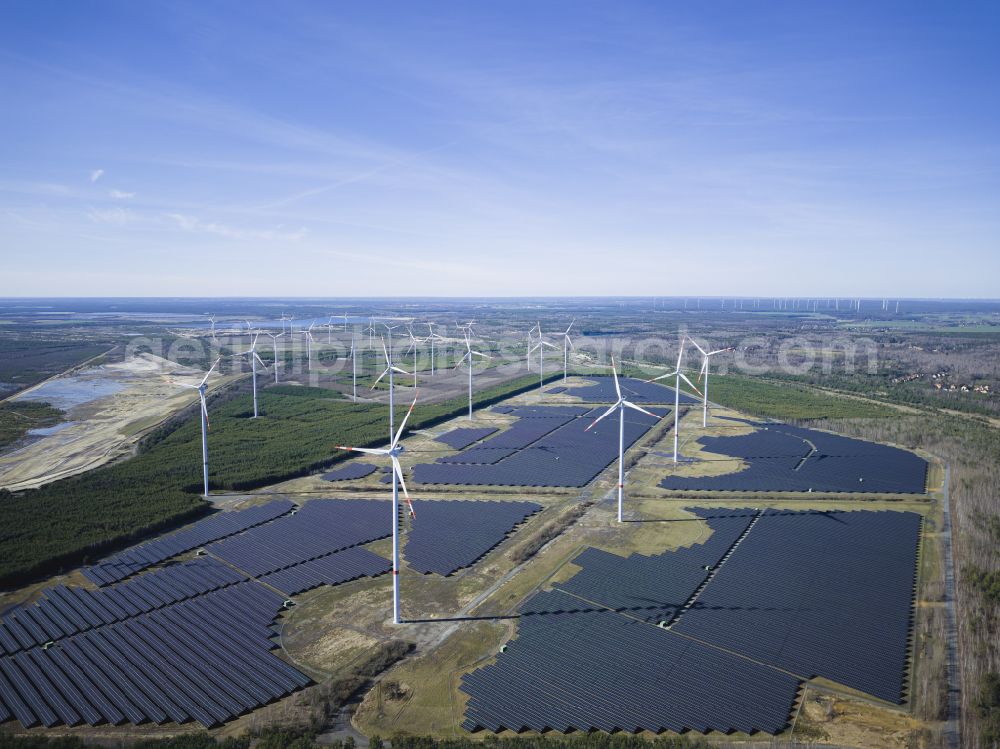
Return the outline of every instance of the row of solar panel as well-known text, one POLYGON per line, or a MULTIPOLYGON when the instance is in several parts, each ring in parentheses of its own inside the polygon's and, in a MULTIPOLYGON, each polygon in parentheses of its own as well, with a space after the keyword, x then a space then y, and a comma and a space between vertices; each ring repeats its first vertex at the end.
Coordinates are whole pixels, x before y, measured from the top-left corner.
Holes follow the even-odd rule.
POLYGON ((12 653, 97 627, 126 619, 166 605, 240 582, 246 578, 233 569, 212 559, 200 558, 166 567, 112 586, 91 591, 83 588, 59 586, 43 589, 40 598, 32 604, 15 608, 5 613, 0 624, 0 652, 12 653))
POLYGON ((149 567, 213 541, 238 533, 246 529, 272 520, 292 510, 296 506, 291 501, 281 499, 243 510, 219 513, 194 523, 176 532, 130 548, 83 570, 83 574, 90 580, 100 586, 111 584, 149 567))
POLYGON ((435 573, 446 576, 472 564, 500 543, 508 533, 530 516, 543 508, 539 504, 528 502, 482 501, 433 501, 420 503, 404 549, 404 555, 410 567, 424 573, 435 573))
POLYGON ((261 577, 260 581, 282 591, 290 597, 323 585, 336 585, 363 577, 374 577, 389 571, 391 566, 388 560, 360 546, 356 546, 322 557, 295 565, 261 577))
POLYGON ((903 701, 909 648, 917 552, 921 523, 919 514, 902 512, 767 512, 699 596, 696 603, 673 626, 673 630, 774 665, 805 677, 820 676, 894 703, 903 701))
MULTIPOLYGON (((623 396, 628 400, 638 403, 653 403, 660 404, 673 403, 675 399, 675 389, 658 383, 651 383, 633 378, 619 377, 619 385, 623 396)), ((587 376, 595 384, 567 388, 564 394, 577 397, 587 403, 614 403, 617 399, 613 378, 609 376, 587 376)), ((681 391, 680 404, 690 404, 699 402, 694 398, 681 391)))
POLYGON ((69 637, 46 649, 36 648, 0 659, 0 721, 15 717, 24 727, 57 725, 186 722, 194 719, 208 728, 267 704, 311 683, 309 678, 271 654, 271 625, 281 606, 283 598, 255 583, 244 583, 175 604, 141 616, 69 637))
POLYGON ((913 453, 897 448, 788 425, 745 422, 759 429, 750 435, 699 438, 699 442, 710 452, 740 458, 748 466, 739 472, 707 477, 667 476, 659 483, 662 488, 677 490, 844 492, 887 493, 924 493, 926 486, 927 462, 913 453))
POLYGON ((517 637, 508 643, 496 662, 464 676, 460 688, 469 696, 463 725, 468 731, 579 730, 675 732, 701 731, 778 733, 786 727, 800 686, 798 680, 784 673, 607 610, 588 609, 586 603, 563 591, 540 592, 522 610, 517 637))
POLYGON ((346 548, 383 538, 391 534, 391 507, 386 501, 362 499, 342 500, 313 499, 304 503, 295 513, 208 546, 206 551, 255 577, 275 571, 346 548))
POLYGON ((321 478, 327 481, 334 482, 348 480, 354 480, 366 477, 376 471, 376 466, 372 464, 358 461, 351 461, 345 465, 323 474, 321 478))
MULTIPOLYGON (((424 484, 581 487, 590 482, 618 457, 618 418, 610 417, 589 431, 585 431, 592 419, 575 418, 543 436, 529 446, 489 464, 464 465, 455 463, 462 455, 450 457, 448 462, 414 465, 413 481, 424 484)), ((625 421, 625 445, 627 449, 655 423, 655 419, 630 411, 625 421)), ((483 451, 492 439, 473 448, 468 452, 483 451)), ((659 415, 664 415, 664 410, 653 410, 659 415)), ((539 410, 554 407, 535 407, 539 410)))
POLYGON ((499 430, 495 427, 471 427, 467 428, 457 428, 435 438, 437 441, 447 445, 453 449, 460 450, 467 448, 470 445, 491 435, 499 430))

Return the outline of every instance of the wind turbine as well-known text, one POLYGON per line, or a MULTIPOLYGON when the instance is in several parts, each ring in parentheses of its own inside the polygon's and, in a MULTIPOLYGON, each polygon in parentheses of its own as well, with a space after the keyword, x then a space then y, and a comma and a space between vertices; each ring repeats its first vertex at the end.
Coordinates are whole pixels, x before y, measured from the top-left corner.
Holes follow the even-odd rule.
POLYGON ((315 319, 307 329, 300 331, 306 340, 307 346, 307 369, 311 372, 311 359, 312 345, 314 338, 311 332, 316 323, 315 319))
POLYGON ((473 405, 473 390, 472 386, 473 376, 473 357, 477 356, 484 359, 490 359, 490 356, 474 350, 471 347, 471 343, 467 331, 465 334, 465 343, 468 351, 456 365, 456 369, 463 363, 468 362, 468 418, 472 421, 473 405))
POLYGON ((216 331, 216 315, 207 315, 211 323, 211 337, 213 340, 217 340, 216 331))
POLYGON ((182 386, 197 390, 199 394, 201 414, 201 426, 202 446, 203 468, 203 496, 207 498, 209 493, 208 478, 208 457, 207 432, 209 428, 209 424, 206 400, 207 380, 211 374, 221 361, 221 357, 216 360, 198 385, 193 385, 185 383, 181 383, 182 386))
MULTIPOLYGON (((385 338, 381 339, 386 362, 386 369, 379 376, 372 385, 371 389, 374 390, 380 380, 388 374, 389 378, 389 397, 390 415, 389 419, 390 433, 392 433, 394 418, 394 381, 393 374, 396 372, 406 375, 412 374, 393 365, 391 358, 391 337, 389 347, 386 347, 385 338)), ((391 327, 386 326, 391 336, 391 327)))
POLYGON ((274 358, 274 374, 275 384, 278 384, 279 380, 278 375, 278 362, 279 364, 277 345, 277 338, 284 336, 284 332, 277 334, 275 334, 265 331, 265 334, 272 338, 274 358))
POLYGON ((709 371, 710 357, 722 353, 735 350, 731 347, 707 352, 693 339, 689 339, 703 356, 703 362, 699 374, 699 382, 703 375, 704 377, 703 408, 703 428, 707 427, 707 422, 708 402, 707 398, 709 382, 709 371))
POLYGON ((326 326, 328 331, 328 339, 327 343, 332 345, 332 321, 336 316, 332 314, 328 318, 328 322, 326 326))
POLYGON ((563 335, 564 339, 564 384, 567 380, 567 374, 568 352, 568 348, 574 348, 570 337, 569 332, 575 322, 575 317, 574 319, 567 328, 563 335))
POLYGON ((533 350, 533 338, 532 338, 535 328, 534 326, 527 332, 526 355, 526 359, 527 371, 530 372, 531 362, 531 354, 533 350))
POLYGON ((681 370, 681 363, 684 351, 684 343, 687 338, 682 338, 675 371, 664 374, 646 381, 649 382, 654 382, 671 376, 675 377, 675 384, 674 388, 675 392, 674 417, 673 442, 673 462, 678 463, 679 408, 680 402, 680 380, 682 379, 686 382, 697 392, 701 395, 701 392, 687 377, 681 370))
POLYGON ((557 347, 543 339, 540 325, 540 321, 537 325, 539 336, 537 344, 529 352, 529 354, 537 348, 539 352, 539 362, 540 390, 544 385, 544 346, 554 349, 557 349, 557 347))
POLYGON ((256 343, 260 333, 253 334, 250 347, 247 351, 241 352, 238 356, 248 355, 252 366, 253 399, 254 411, 253 419, 258 417, 258 404, 256 374, 256 365, 258 361, 266 370, 266 364, 260 358, 256 351, 256 343))
POLYGON ((430 342, 430 352, 431 376, 435 375, 435 339, 444 340, 440 335, 436 334, 433 330, 434 323, 428 322, 427 324, 429 332, 428 336, 426 340, 430 342))
POLYGON ((632 403, 624 398, 621 392, 613 356, 612 357, 612 369, 617 398, 616 402, 612 405, 601 415, 594 420, 584 431, 588 431, 603 419, 615 411, 619 411, 620 422, 619 427, 619 458, 617 519, 620 524, 623 520, 622 514, 623 508, 624 464, 624 431, 625 409, 629 408, 658 419, 656 415, 632 403))
MULTIPOLYGON (((410 518, 416 518, 412 503, 408 493, 398 457, 405 450, 399 443, 400 437, 417 401, 416 395, 413 401, 394 437, 391 427, 389 433, 391 442, 388 448, 381 449, 352 447, 337 445, 337 449, 389 457, 391 461, 392 475, 392 564, 393 586, 393 624, 400 624, 399 568, 400 564, 399 551, 399 489, 401 485, 409 510, 410 518)), ((390 415, 392 407, 390 403, 390 415)))

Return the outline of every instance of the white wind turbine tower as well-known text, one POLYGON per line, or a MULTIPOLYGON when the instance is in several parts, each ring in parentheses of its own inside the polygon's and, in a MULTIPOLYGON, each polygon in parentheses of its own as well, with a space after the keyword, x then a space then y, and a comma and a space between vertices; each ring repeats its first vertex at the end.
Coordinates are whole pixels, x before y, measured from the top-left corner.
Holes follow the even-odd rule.
POLYGON ((279 380, 278 371, 278 366, 279 362, 277 344, 277 339, 285 335, 285 332, 275 334, 265 331, 265 334, 272 338, 274 361, 274 376, 275 384, 278 384, 279 380))
POLYGON ((221 357, 216 360, 198 385, 194 385, 183 383, 180 385, 197 390, 199 394, 201 417, 202 454, 203 462, 203 496, 207 497, 209 493, 208 480, 208 457, 207 432, 209 428, 209 424, 206 400, 207 380, 211 374, 221 361, 221 357))
POLYGON ((709 385, 709 373, 710 357, 718 354, 735 350, 731 347, 707 352, 693 339, 689 339, 702 355, 703 359, 702 365, 699 374, 699 382, 704 376, 703 409, 703 428, 707 426, 708 400, 707 400, 709 385))
POLYGON ((648 380, 647 382, 653 382, 670 377, 675 377, 675 384, 674 388, 675 392, 674 417, 673 442, 673 462, 678 463, 678 451, 680 388, 680 382, 682 378, 688 385, 701 395, 701 391, 693 384, 681 370, 681 363, 684 351, 684 343, 687 338, 682 338, 677 362, 676 369, 673 371, 648 380))
POLYGON ((612 356, 612 369, 617 398, 616 402, 612 405, 601 415, 594 420, 584 431, 588 431, 600 421, 615 411, 619 411, 620 422, 619 427, 619 461, 617 503, 617 519, 620 524, 623 520, 623 515, 624 457, 624 431, 625 409, 630 408, 654 418, 659 419, 656 415, 626 400, 622 395, 614 361, 612 356))
POLYGON ((388 457, 391 461, 392 475, 392 565, 393 587, 393 624, 400 624, 399 569, 400 565, 399 548, 399 487, 402 487, 411 518, 416 518, 413 506, 406 487, 398 457, 405 449, 398 443, 407 421, 417 401, 416 395, 395 436, 390 428, 390 443, 388 448, 380 449, 352 447, 337 445, 338 449, 388 457))
POLYGON ((332 314, 328 318, 328 322, 326 326, 328 333, 328 339, 327 343, 332 345, 332 328, 333 326, 332 321, 336 316, 332 314))
POLYGON ((356 334, 352 329, 352 338, 350 355, 352 362, 352 391, 353 399, 357 402, 357 368, 356 345, 356 334))
POLYGON ((456 369, 463 363, 467 362, 468 368, 468 419, 472 421, 473 415, 473 357, 477 356, 484 359, 490 359, 490 356, 474 350, 471 348, 471 344, 468 332, 465 332, 465 341, 467 352, 456 365, 456 369))
POLYGON ((418 345, 427 342, 428 339, 422 339, 414 336, 411 325, 407 325, 407 331, 410 342, 410 344, 403 356, 405 356, 413 352, 414 356, 413 369, 413 387, 417 388, 417 367, 418 345))
MULTIPOLYGON (((526 359, 527 371, 530 372, 531 362, 531 354, 533 350, 533 335, 535 328, 534 326, 527 331, 526 354, 526 359)), ((539 327, 539 333, 540 331, 540 325, 539 327)))
POLYGON ((311 332, 316 323, 314 320, 307 329, 300 331, 306 341, 307 347, 307 369, 311 372, 312 362, 312 345, 314 338, 311 332))
POLYGON ((258 361, 266 370, 266 365, 260 358, 256 351, 256 343, 260 333, 255 333, 252 338, 250 348, 246 351, 242 352, 237 356, 248 356, 252 367, 252 375, 254 418, 258 418, 258 403, 256 374, 256 365, 258 361))
POLYGON ((540 390, 544 385, 544 347, 547 346, 552 349, 557 350, 556 346, 548 342, 543 339, 540 321, 537 325, 539 336, 538 341, 529 353, 529 354, 536 349, 539 351, 539 362, 540 390))
POLYGON ((412 374, 392 364, 391 353, 392 348, 391 337, 391 331, 393 327, 385 325, 390 334, 390 340, 388 348, 383 337, 382 343, 386 364, 386 368, 379 376, 372 385, 371 389, 374 390, 380 380, 388 374, 389 380, 389 409, 390 415, 389 419, 390 433, 392 433, 394 418, 394 381, 393 374, 398 373, 406 375, 412 374))
POLYGON ((427 323, 429 333, 426 340, 430 342, 430 352, 431 376, 435 375, 435 339, 444 341, 445 339, 433 331, 434 323, 430 322, 427 323))
POLYGON ((217 319, 215 315, 208 315, 208 319, 210 320, 211 326, 211 337, 213 340, 217 340, 216 331, 216 319, 217 319))
POLYGON ((567 328, 563 335, 564 341, 563 340, 564 356, 564 383, 567 381, 568 353, 569 348, 574 348, 570 337, 569 333, 575 322, 575 317, 574 319, 567 328))

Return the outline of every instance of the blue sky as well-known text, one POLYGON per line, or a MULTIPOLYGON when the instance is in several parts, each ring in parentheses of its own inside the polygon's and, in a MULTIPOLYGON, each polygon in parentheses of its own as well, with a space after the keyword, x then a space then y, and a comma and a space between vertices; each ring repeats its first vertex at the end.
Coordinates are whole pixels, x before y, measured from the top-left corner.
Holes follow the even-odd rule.
POLYGON ((0 5, 0 295, 689 295, 1000 296, 1000 10, 995 3, 783 2, 408 2, 392 3, 114 2, 35 0, 0 5))

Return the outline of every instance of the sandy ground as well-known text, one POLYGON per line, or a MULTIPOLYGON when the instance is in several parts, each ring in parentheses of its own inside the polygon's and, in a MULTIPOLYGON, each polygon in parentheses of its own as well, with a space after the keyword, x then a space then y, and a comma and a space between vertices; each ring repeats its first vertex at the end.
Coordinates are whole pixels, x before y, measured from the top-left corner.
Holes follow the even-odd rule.
POLYGON ((68 408, 66 420, 74 423, 59 431, 30 441, 0 456, 0 487, 16 491, 28 489, 94 468, 131 451, 140 436, 168 415, 192 402, 197 396, 195 391, 180 387, 181 383, 196 383, 202 373, 150 354, 143 354, 119 363, 111 363, 74 372, 71 377, 84 389, 89 385, 113 383, 121 388, 115 392, 68 408))

